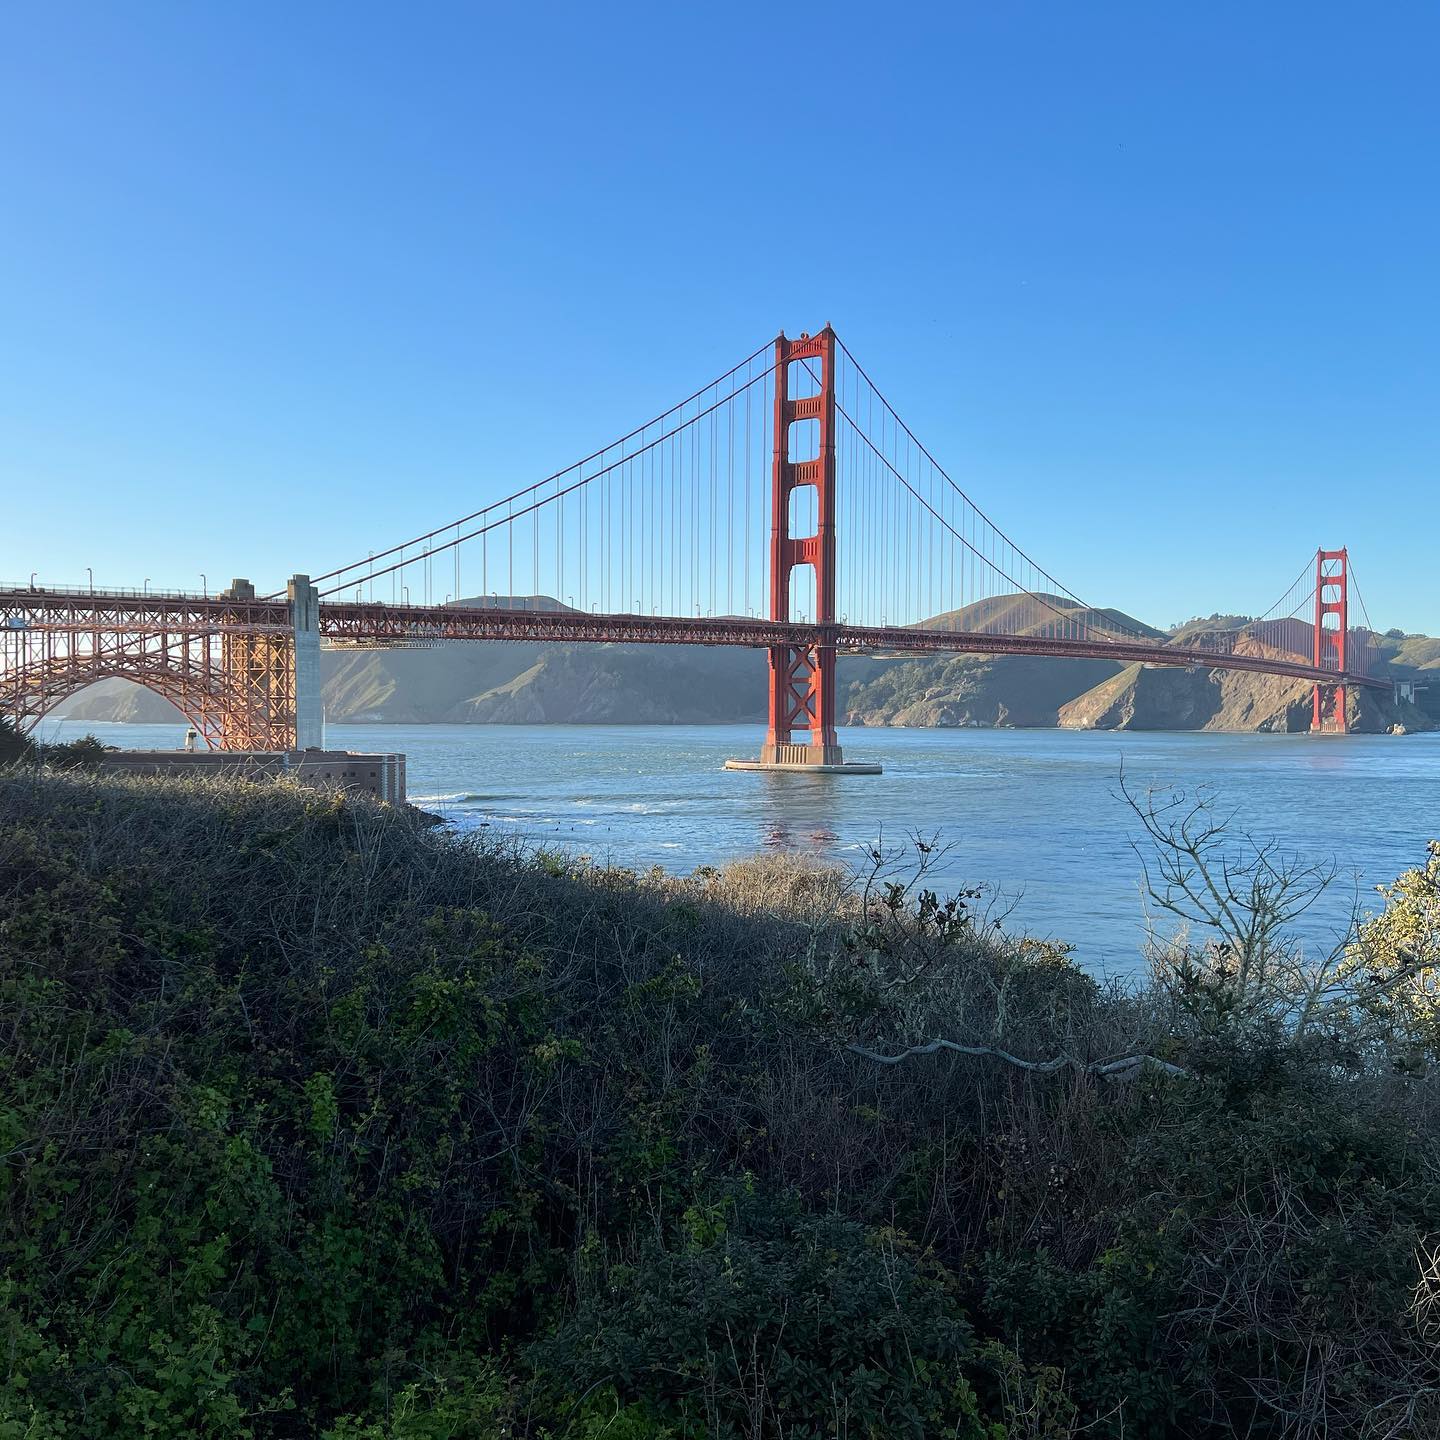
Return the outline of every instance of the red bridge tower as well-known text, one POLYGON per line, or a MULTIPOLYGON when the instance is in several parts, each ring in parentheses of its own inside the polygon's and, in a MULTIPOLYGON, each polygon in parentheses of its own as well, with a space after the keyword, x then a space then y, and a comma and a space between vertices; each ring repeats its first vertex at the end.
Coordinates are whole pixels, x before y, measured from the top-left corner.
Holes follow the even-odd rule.
POLYGON ((770 562, 770 620, 790 623, 793 570, 808 565, 814 569, 817 638, 807 643, 770 646, 768 653, 768 727, 760 761, 728 761, 730 768, 803 770, 879 774, 880 765, 845 763, 836 732, 836 410, 836 335, 828 324, 819 334, 790 340, 783 333, 776 339, 774 362, 774 436, 770 562), (817 527, 812 535, 794 535, 791 531, 793 494, 806 486, 816 490, 817 527), (795 458, 796 428, 816 421, 819 443, 813 458, 795 458), (794 394, 796 388, 811 391, 812 385, 796 386, 797 374, 812 381, 814 393, 794 394), (793 738, 796 730, 810 732, 804 741, 793 738))
MULTIPOLYGON (((1318 669, 1333 670, 1343 675, 1347 671, 1346 652, 1348 629, 1348 552, 1343 548, 1336 551, 1317 550, 1316 564, 1315 611, 1313 642, 1313 664, 1318 669), (1333 616, 1336 624, 1327 626, 1326 620, 1333 616)), ((1313 691, 1312 732, 1320 732, 1329 729, 1337 733, 1348 733, 1347 688, 1344 683, 1330 684, 1316 682, 1313 691)))

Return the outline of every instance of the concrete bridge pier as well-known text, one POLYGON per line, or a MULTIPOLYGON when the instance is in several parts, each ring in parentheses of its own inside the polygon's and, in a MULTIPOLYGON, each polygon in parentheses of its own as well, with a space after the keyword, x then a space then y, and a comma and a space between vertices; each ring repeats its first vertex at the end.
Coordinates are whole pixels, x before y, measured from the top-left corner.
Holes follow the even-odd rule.
POLYGON ((295 748, 300 751, 323 748, 323 712, 320 667, 320 632, 319 593, 306 574, 296 574, 289 580, 287 589, 293 632, 293 653, 295 736, 295 748))

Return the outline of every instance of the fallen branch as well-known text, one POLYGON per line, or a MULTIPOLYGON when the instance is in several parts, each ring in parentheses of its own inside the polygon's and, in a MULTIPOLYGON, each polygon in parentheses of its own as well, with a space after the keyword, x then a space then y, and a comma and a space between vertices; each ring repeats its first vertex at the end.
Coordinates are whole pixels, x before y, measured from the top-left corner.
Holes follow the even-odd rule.
POLYGON ((965 1045, 945 1039, 938 1039, 927 1043, 914 1045, 896 1055, 885 1055, 853 1043, 846 1047, 851 1052, 882 1065, 896 1065, 911 1057, 947 1050, 968 1056, 997 1058, 1019 1068, 1036 1073, 1051 1074, 1067 1068, 1110 1081, 1130 1080, 1143 1069, 1152 1068, 1172 1076, 1188 1078, 1190 1071, 1148 1054, 1132 1055, 1113 1060, 1086 1062, 1065 1053, 1045 1061, 1027 1060, 994 1047, 965 1045))

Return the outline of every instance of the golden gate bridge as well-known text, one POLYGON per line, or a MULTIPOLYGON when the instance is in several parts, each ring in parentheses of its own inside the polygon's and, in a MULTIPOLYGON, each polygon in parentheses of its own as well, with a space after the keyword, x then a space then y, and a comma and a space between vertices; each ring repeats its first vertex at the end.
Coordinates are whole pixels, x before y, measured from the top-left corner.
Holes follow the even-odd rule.
POLYGON ((998 527, 921 442, 829 326, 815 335, 779 336, 676 405, 571 465, 450 522, 264 596, 242 580, 217 595, 40 584, 38 577, 0 589, 0 708, 24 731, 75 691, 112 676, 130 680, 170 699, 212 749, 289 751, 321 745, 320 647, 426 645, 450 641, 729 645, 766 651, 769 670, 768 729, 757 766, 863 770, 845 763, 836 734, 836 655, 964 653, 1106 658, 1115 662, 1257 671, 1313 685, 1312 729, 1345 731, 1350 687, 1387 688, 1370 628, 1350 625, 1351 568, 1346 550, 1318 550, 1278 601, 1241 628, 1205 630, 1182 641, 1082 601, 998 527))

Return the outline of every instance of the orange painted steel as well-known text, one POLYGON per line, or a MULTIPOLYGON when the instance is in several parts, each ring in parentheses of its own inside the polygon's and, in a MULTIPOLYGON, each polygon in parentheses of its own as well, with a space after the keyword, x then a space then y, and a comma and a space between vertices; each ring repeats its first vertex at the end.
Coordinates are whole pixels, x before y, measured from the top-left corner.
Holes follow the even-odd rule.
MULTIPOLYGON (((100 679, 121 677, 158 692, 177 705, 210 745, 220 749, 283 750, 294 745, 293 634, 285 601, 13 589, 0 593, 0 708, 27 730, 55 704, 100 679)), ((396 645, 453 641, 532 641, 562 643, 718 645, 753 648, 789 655, 834 657, 837 653, 924 654, 969 653, 1101 658, 1130 663, 1239 670, 1278 675, 1330 687, 1361 686, 1386 691, 1389 681, 1340 669, 1345 651, 1326 651, 1317 664, 1234 650, 1227 653, 1155 643, 798 622, 769 618, 667 617, 494 607, 412 606, 357 602, 324 602, 320 608, 320 635, 330 642, 396 645)), ((827 711, 807 708, 813 726, 827 711)))
POLYGON ((836 620, 835 334, 829 326, 817 335, 788 340, 782 333, 775 342, 774 440, 770 564, 770 621, 781 624, 789 623, 793 572, 800 565, 814 568, 816 621, 810 636, 800 642, 769 646, 767 735, 762 757, 773 762, 791 742, 794 729, 809 729, 809 743, 804 757, 809 763, 834 764, 840 761, 835 708, 836 651, 828 633, 836 620), (791 534, 792 496, 806 486, 816 489, 817 530, 810 536, 791 534), (792 394, 792 367, 795 361, 819 361, 818 391, 798 398, 792 394), (797 461, 792 454, 794 426, 807 421, 817 421, 818 447, 815 457, 797 461))
POLYGON ((589 458, 453 523, 431 531, 324 576, 336 582, 323 603, 305 576, 295 576, 288 596, 257 597, 245 581, 216 596, 37 586, 0 587, 0 708, 26 729, 64 699, 102 678, 131 680, 172 700, 213 747, 232 750, 288 749, 319 734, 317 639, 339 646, 432 645, 452 641, 751 646, 768 652, 768 718, 761 764, 838 765, 836 670, 838 653, 1031 655, 1256 672, 1308 682, 1313 687, 1312 728, 1345 730, 1350 686, 1387 690, 1389 681, 1369 675, 1373 636, 1348 626, 1349 565, 1346 550, 1316 552, 1313 634, 1296 616, 1310 604, 1308 568, 1264 620, 1170 644, 1084 605, 1009 540, 935 461, 829 328, 761 348, 716 381, 589 458), (397 600, 406 565, 422 565, 427 597, 434 555, 455 550, 455 594, 461 592, 459 545, 480 539, 482 593, 491 542, 505 532, 510 584, 505 605, 422 605, 373 603, 375 579, 388 574, 397 600), (754 386, 774 384, 753 454, 762 486, 767 423, 771 448, 768 592, 756 596, 764 616, 750 615, 750 563, 764 539, 751 525, 751 399, 754 386), (515 533, 520 521, 530 528, 533 591, 539 596, 541 524, 555 535, 553 586, 558 601, 578 567, 580 607, 515 601, 515 533), (743 471, 744 616, 700 616, 702 582, 731 605, 737 461, 743 471), (949 631, 918 616, 1009 614, 1012 633, 949 631), (649 614, 586 611, 591 561, 599 566, 602 605, 661 599, 649 614), (843 497, 850 541, 848 586, 837 587, 837 518, 843 497), (795 620, 791 587, 807 569, 814 582, 814 615, 795 620), (795 534, 794 498, 814 496, 815 532, 795 534), (668 607, 680 608, 682 581, 693 590, 695 617, 667 615, 665 561, 672 561, 668 607), (708 497, 711 541, 709 570, 701 567, 701 493, 708 497), (837 593, 849 595, 850 613, 880 625, 851 624, 838 612, 837 593), (796 433, 814 428, 815 453, 796 453, 796 433), (689 506, 676 507, 676 479, 689 475, 689 506), (718 506, 720 474, 728 475, 728 512, 718 506), (1018 613, 977 602, 1019 601, 1018 613), (649 487, 632 505, 631 477, 649 487), (727 571, 718 566, 722 514, 727 571), (596 496, 599 538, 588 529, 596 496), (670 497, 668 532, 660 503, 670 497), (735 448, 743 395, 743 437, 735 448))
MULTIPOLYGON (((1344 676, 1347 666, 1348 608, 1348 550, 1343 548, 1336 551, 1317 550, 1313 644, 1313 661, 1316 669, 1344 676), (1324 623, 1329 616, 1336 617, 1336 626, 1327 628, 1324 623)), ((1333 680, 1328 683, 1317 681, 1313 688, 1312 731, 1319 732, 1327 728, 1326 721, 1329 711, 1330 728, 1339 733, 1348 733, 1347 685, 1333 680)))
POLYGON ((99 680, 121 677, 162 695, 181 711, 211 747, 226 750, 275 750, 292 748, 294 731, 292 633, 288 605, 241 599, 34 591, 0 593, 0 706, 24 731, 62 700, 99 680))
MULTIPOLYGON (((357 601, 322 603, 320 629, 326 640, 385 644, 458 640, 526 641, 562 644, 579 643, 712 645, 766 649, 831 650, 837 653, 1001 654, 1114 659, 1121 663, 1242 670, 1308 680, 1336 680, 1334 671, 1268 654, 1129 641, 955 631, 914 627, 868 627, 841 623, 828 626, 755 617, 670 617, 634 614, 596 614, 559 608, 546 610, 502 607, 412 606, 357 601)), ((1351 673, 1345 682, 1386 691, 1390 681, 1351 673)))

